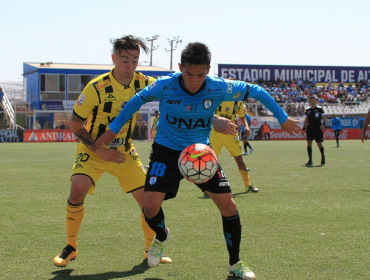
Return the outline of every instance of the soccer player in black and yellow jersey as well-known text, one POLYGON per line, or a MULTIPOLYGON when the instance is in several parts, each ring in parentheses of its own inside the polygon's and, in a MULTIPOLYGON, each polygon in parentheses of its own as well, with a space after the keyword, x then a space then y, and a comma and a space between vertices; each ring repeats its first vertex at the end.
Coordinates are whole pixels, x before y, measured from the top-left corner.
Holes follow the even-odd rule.
MULTIPOLYGON (((218 132, 213 128, 211 132, 210 141, 212 147, 218 158, 223 146, 225 146, 231 156, 233 156, 238 167, 238 170, 242 178, 247 192, 259 192, 258 188, 254 187, 250 184, 249 169, 247 169, 242 157, 243 152, 241 143, 238 134, 235 135, 225 134, 218 132)), ((238 116, 241 123, 245 128, 244 133, 249 134, 249 127, 245 117, 245 106, 242 101, 228 101, 226 102, 222 102, 218 107, 215 113, 218 116, 226 118, 235 123, 236 116, 238 116)))
POLYGON ((153 139, 155 138, 157 131, 157 124, 159 120, 159 112, 157 111, 155 111, 155 118, 153 119, 153 123, 152 127, 153 131, 153 139))
MULTIPOLYGON (((137 113, 135 113, 130 121, 124 125, 114 141, 104 147, 95 148, 95 140, 106 131, 109 125, 129 100, 141 89, 152 83, 155 79, 134 71, 137 67, 140 53, 140 49, 147 52, 147 48, 144 42, 139 38, 129 35, 116 40, 112 57, 115 66, 111 71, 92 80, 84 89, 76 102, 70 122, 70 128, 79 140, 72 171, 70 195, 67 202, 67 217, 66 222, 67 244, 62 253, 54 258, 54 265, 64 267, 78 256, 77 237, 84 215, 84 201, 87 193, 93 194, 98 181, 104 172, 108 172, 117 178, 124 193, 131 193, 141 209, 143 208, 144 188, 146 173, 132 142, 131 137, 136 121, 137 113)), ((142 214, 141 219, 141 225, 144 232, 145 242, 145 249, 144 258, 147 258, 147 252, 155 235, 154 231, 148 226, 142 214)), ((171 259, 163 256, 161 262, 166 263, 172 263, 171 259)))

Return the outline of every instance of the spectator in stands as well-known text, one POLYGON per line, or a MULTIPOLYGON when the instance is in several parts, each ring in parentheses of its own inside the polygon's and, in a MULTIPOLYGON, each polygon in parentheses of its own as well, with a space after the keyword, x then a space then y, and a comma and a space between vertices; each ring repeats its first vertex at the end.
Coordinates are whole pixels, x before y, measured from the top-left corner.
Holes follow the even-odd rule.
POLYGON ((59 127, 59 129, 66 129, 65 121, 62 121, 62 123, 59 127))
POLYGON ((39 120, 36 120, 34 127, 34 129, 41 129, 41 124, 40 126, 39 120))
POLYGON ((44 129, 51 129, 51 124, 49 120, 47 120, 44 124, 43 130, 44 129))
POLYGON ((299 116, 303 116, 304 114, 305 109, 303 105, 300 105, 298 108, 298 114, 299 116))
POLYGON ((148 127, 145 121, 144 120, 140 128, 141 140, 147 140, 148 138, 148 127))
POLYGON ((257 109, 258 115, 261 116, 266 116, 267 114, 265 110, 263 110, 262 105, 259 105, 257 109))

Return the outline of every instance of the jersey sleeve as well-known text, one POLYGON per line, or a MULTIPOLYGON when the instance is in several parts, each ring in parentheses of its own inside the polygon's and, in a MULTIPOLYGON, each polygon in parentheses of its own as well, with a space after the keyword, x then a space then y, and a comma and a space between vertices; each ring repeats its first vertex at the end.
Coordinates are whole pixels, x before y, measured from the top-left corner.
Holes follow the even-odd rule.
POLYGON ((321 107, 320 111, 321 109, 321 113, 323 116, 326 115, 326 114, 322 107, 321 107))
POLYGON ((134 96, 126 105, 119 114, 109 126, 109 129, 116 134, 119 132, 129 119, 130 120, 134 113, 138 111, 142 105, 146 104, 145 103, 160 99, 161 92, 160 89, 161 87, 157 85, 160 82, 157 80, 152 83, 134 96))
POLYGON ((75 115, 84 120, 86 120, 88 117, 90 113, 94 108, 95 107, 99 105, 99 98, 98 93, 94 86, 90 83, 84 89, 78 98, 77 101, 74 106, 73 111, 75 115))
POLYGON ((246 107, 242 101, 241 104, 239 107, 239 109, 237 113, 238 118, 244 118, 245 116, 245 109, 246 107))
POLYGON ((277 118, 280 124, 284 123, 287 120, 288 116, 270 95, 261 87, 257 85, 253 84, 249 84, 242 81, 229 81, 225 80, 224 83, 225 101, 245 101, 248 97, 256 99, 272 112, 275 118, 277 118))

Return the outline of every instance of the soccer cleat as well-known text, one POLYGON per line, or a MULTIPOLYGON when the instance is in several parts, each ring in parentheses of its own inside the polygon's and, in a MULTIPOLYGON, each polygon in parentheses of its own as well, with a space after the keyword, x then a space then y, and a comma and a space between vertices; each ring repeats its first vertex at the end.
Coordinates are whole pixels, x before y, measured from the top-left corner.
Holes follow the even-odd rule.
POLYGON ((309 161, 304 165, 308 167, 314 166, 313 165, 312 161, 309 161))
POLYGON ((260 190, 258 188, 254 187, 253 186, 253 185, 248 186, 250 187, 246 187, 246 192, 251 192, 256 193, 260 190))
POLYGON ((236 264, 228 266, 229 272, 229 273, 237 276, 241 279, 246 280, 250 280, 255 279, 255 275, 253 272, 244 262, 240 261, 236 263, 236 264))
MULTIPOLYGON (((166 264, 174 262, 172 260, 172 259, 164 255, 162 255, 162 257, 160 261, 160 263, 166 264)), ((144 255, 144 259, 147 260, 148 254, 148 252, 145 252, 144 255)))
POLYGON ((322 157, 321 161, 321 165, 325 165, 325 157, 322 157))
POLYGON ((335 146, 338 148, 339 148, 339 145, 335 146))
POLYGON ((168 240, 170 236, 170 231, 167 227, 166 229, 167 233, 167 237, 165 241, 162 242, 156 239, 154 239, 149 249, 148 254, 148 265, 153 268, 159 264, 162 258, 163 254, 164 247, 168 240))
POLYGON ((243 156, 248 155, 248 152, 245 152, 242 154, 243 156))
POLYGON ((253 146, 250 150, 249 155, 250 153, 251 155, 254 150, 253 146))
POLYGON ((70 245, 68 245, 63 249, 62 253, 55 257, 54 257, 53 261, 55 266, 62 267, 64 267, 68 265, 69 261, 73 261, 77 257, 78 253, 77 249, 76 249, 70 245))

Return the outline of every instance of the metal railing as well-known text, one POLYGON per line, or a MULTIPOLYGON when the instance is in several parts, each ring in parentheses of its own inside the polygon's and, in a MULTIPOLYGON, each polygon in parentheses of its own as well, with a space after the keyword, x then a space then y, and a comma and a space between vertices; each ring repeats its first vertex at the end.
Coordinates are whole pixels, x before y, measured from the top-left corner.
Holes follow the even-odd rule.
POLYGON ((9 119, 10 123, 10 128, 13 129, 15 128, 15 115, 14 110, 3 87, 2 87, 0 83, 0 87, 3 89, 4 96, 3 94, 2 103, 2 107, 3 107, 5 112, 9 119))

